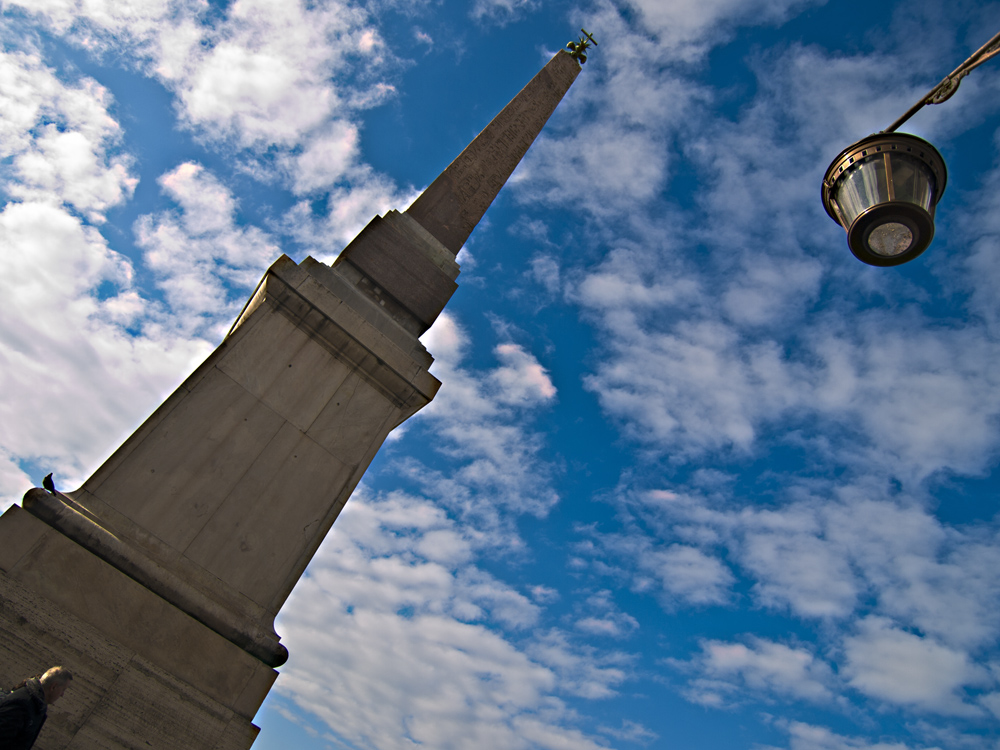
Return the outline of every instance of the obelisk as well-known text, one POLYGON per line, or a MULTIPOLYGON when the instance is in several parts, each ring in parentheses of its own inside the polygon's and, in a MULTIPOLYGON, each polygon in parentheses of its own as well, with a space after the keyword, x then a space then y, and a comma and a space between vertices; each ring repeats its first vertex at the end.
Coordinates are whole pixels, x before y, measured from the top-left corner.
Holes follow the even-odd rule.
POLYGON ((455 256, 580 71, 578 60, 565 51, 558 53, 408 209, 375 218, 330 266, 309 258, 298 264, 284 255, 271 266, 225 340, 77 491, 62 493, 33 489, 0 519, 0 684, 13 682, 58 663, 75 673, 73 687, 53 710, 36 746, 41 749, 246 750, 258 733, 251 721, 288 655, 272 627, 276 615, 389 432, 432 400, 441 384, 427 371, 433 360, 418 340, 457 289, 455 256))

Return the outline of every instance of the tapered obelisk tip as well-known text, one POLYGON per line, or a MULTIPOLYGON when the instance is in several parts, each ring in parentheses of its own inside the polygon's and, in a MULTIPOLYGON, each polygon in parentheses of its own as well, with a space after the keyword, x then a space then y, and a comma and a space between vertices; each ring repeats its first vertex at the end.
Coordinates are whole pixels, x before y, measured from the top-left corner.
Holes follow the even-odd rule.
POLYGON ((552 59, 414 202, 406 213, 422 225, 452 253, 457 254, 579 73, 581 68, 576 55, 564 50, 557 53, 552 59))
POLYGON ((587 46, 582 39, 575 52, 559 51, 546 65, 411 205, 403 215, 393 211, 374 219, 339 256, 334 266, 403 328, 418 336, 430 327, 457 287, 458 266, 455 257, 581 70, 579 53, 587 46))

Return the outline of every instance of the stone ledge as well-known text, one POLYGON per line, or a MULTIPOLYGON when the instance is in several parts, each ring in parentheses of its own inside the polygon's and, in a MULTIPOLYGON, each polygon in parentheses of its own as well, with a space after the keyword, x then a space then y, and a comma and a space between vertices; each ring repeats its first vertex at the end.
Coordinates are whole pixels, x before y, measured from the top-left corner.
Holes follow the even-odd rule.
POLYGON ((28 491, 23 502, 24 509, 122 573, 269 666, 276 667, 287 662, 288 652, 272 635, 253 627, 255 623, 236 617, 217 602, 71 507, 57 496, 36 488, 28 491))
MULTIPOLYGON (((186 683, 183 694, 214 707, 209 710, 227 720, 235 714, 250 719, 256 712, 278 674, 241 649, 21 508, 14 506, 0 518, 0 549, 15 535, 27 534, 34 538, 33 546, 0 576, 1 631, 0 654, 14 647, 16 657, 0 659, 0 673, 15 667, 21 672, 27 654, 44 664, 17 677, 16 681, 56 663, 65 662, 72 672, 76 666, 91 675, 109 669, 117 674, 136 656, 175 681, 186 683), (15 641, 23 644, 28 637, 28 645, 12 646, 15 641), (27 636, 14 637, 23 630, 27 636)), ((99 676, 106 686, 114 675, 99 676)), ((86 695, 81 684, 78 696, 86 695)))

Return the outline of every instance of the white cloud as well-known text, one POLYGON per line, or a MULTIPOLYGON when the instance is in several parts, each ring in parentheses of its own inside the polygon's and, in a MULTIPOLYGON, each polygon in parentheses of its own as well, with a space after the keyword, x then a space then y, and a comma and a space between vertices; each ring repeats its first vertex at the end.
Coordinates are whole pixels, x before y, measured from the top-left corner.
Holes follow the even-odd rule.
MULTIPOLYGON (((228 7, 224 22, 203 32, 210 43, 189 49, 182 69, 174 70, 161 66, 157 71, 176 88, 184 117, 194 126, 205 129, 215 137, 234 136, 242 146, 298 143, 302 137, 323 126, 347 101, 356 100, 357 93, 335 85, 334 80, 357 56, 374 69, 382 62, 383 43, 363 11, 346 3, 275 3, 268 0, 243 0, 228 7)), ((376 101, 387 91, 376 83, 373 90, 379 91, 376 101)))
POLYGON ((1000 586, 989 573, 1000 561, 1000 548, 996 540, 996 529, 987 527, 959 531, 944 525, 922 508, 872 500, 847 493, 849 501, 825 508, 824 531, 820 532, 838 550, 837 555, 848 562, 867 582, 867 590, 877 592, 880 611, 925 633, 949 647, 971 653, 994 642, 1000 632, 1000 586))
POLYGON ((629 0, 629 4, 639 12, 647 28, 657 36, 661 44, 675 56, 682 59, 693 60, 704 54, 716 43, 726 38, 733 28, 742 25, 778 24, 807 6, 822 4, 823 0, 781 0, 777 2, 766 0, 754 0, 747 2, 740 0, 681 0, 677 2, 664 3, 657 0, 629 0))
POLYGON ((599 728, 602 733, 615 738, 635 743, 648 744, 660 738, 659 735, 640 724, 636 722, 628 720, 623 720, 620 728, 615 728, 603 726, 599 728))
POLYGON ((560 600, 560 595, 558 590, 544 585, 533 585, 529 590, 533 599, 540 604, 545 604, 560 600))
POLYGON ((869 696, 899 705, 910 706, 937 713, 971 716, 981 715, 981 709, 964 701, 957 693, 965 686, 982 684, 988 679, 984 669, 973 664, 965 653, 948 648, 930 638, 901 630, 885 618, 870 617, 859 622, 859 633, 846 639, 844 673, 850 685, 869 696))
POLYGON ((555 296, 561 291, 561 276, 558 261, 550 255, 539 255, 531 259, 530 269, 527 273, 533 280, 542 285, 549 294, 555 296))
POLYGON ((202 335, 220 339, 257 281, 261 278, 269 265, 281 254, 279 248, 267 234, 250 225, 238 225, 236 218, 237 204, 230 191, 200 165, 187 161, 162 176, 159 181, 164 192, 178 204, 179 209, 141 217, 135 227, 137 243, 144 251, 143 261, 156 275, 157 281, 174 313, 173 324, 190 335, 202 335))
MULTIPOLYGON (((852 737, 837 734, 828 728, 795 721, 781 721, 777 723, 789 734, 790 742, 788 750, 917 750, 913 747, 904 743, 871 741, 862 738, 852 737)), ((762 748, 762 750, 777 750, 777 748, 762 748)), ((923 750, 941 750, 938 748, 926 748, 923 750)))
POLYGON ((0 52, 0 133, 3 137, 2 153, 13 160, 13 179, 7 180, 4 189, 8 195, 22 201, 63 205, 83 215, 92 223, 101 223, 106 210, 130 197, 138 181, 130 172, 128 156, 112 151, 121 138, 121 128, 107 111, 112 102, 108 91, 91 79, 83 79, 73 86, 59 80, 53 70, 45 66, 37 55, 30 52, 0 52))
POLYGON ((377 215, 384 215, 387 211, 408 205, 416 198, 417 194, 414 190, 401 190, 390 180, 376 173, 368 167, 352 167, 349 173, 350 187, 338 185, 329 190, 326 199, 326 213, 318 216, 309 202, 304 201, 297 204, 285 214, 280 225, 284 232, 295 239, 300 246, 322 262, 333 263, 343 246, 349 242, 377 215))
POLYGON ((552 630, 547 633, 537 636, 528 649, 529 656, 550 668, 559 676, 561 688, 569 693, 590 699, 606 698, 616 694, 616 689, 628 676, 625 668, 631 660, 629 656, 620 652, 601 653, 597 649, 574 646, 564 632, 552 630))
POLYGON ((209 234, 231 229, 237 204, 230 192, 210 173, 206 172, 202 166, 192 162, 187 162, 160 177, 159 182, 164 192, 179 205, 183 213, 182 220, 185 228, 193 234, 209 234))
POLYGON ((810 506, 787 508, 784 512, 762 512, 752 515, 744 531, 741 560, 755 580, 754 592, 760 602, 766 606, 781 608, 788 606, 801 618, 842 618, 852 614, 864 585, 857 578, 844 547, 826 542, 823 521, 810 506))
POLYGON ((30 52, 0 55, 0 75, 9 86, 2 87, 6 106, 0 108, 5 154, 13 159, 16 168, 4 175, 3 192, 18 199, 7 203, 0 212, 0 290, 8 305, 0 337, 0 383, 6 396, 0 408, 5 429, 0 448, 4 461, 2 496, 5 507, 41 478, 27 476, 20 466, 36 464, 41 474, 55 472, 57 486, 70 490, 125 435, 138 414, 147 413, 193 364, 208 353, 206 342, 178 335, 162 325, 161 311, 149 305, 133 287, 133 265, 113 250, 93 225, 103 223, 105 210, 126 200, 135 184, 127 155, 116 152, 121 129, 108 110, 112 103, 105 89, 86 78, 67 84, 30 52))
POLYGON ((585 385, 597 394, 603 409, 622 420, 625 433, 642 442, 689 456, 727 448, 748 451, 754 447, 759 428, 799 404, 804 395, 802 384, 793 377, 794 367, 789 367, 775 342, 748 343, 734 329, 718 321, 680 321, 672 331, 646 330, 631 313, 612 311, 603 320, 609 328, 608 345, 615 354, 598 365, 596 373, 585 378, 585 385))
POLYGON ((471 17, 480 21, 487 21, 503 25, 519 17, 525 12, 536 6, 536 0, 475 0, 470 12, 471 17))
POLYGON ((991 712, 996 718, 1000 718, 1000 692, 993 692, 979 697, 979 702, 991 712))
POLYGON ((606 121, 586 124, 574 129, 574 137, 559 140, 542 138, 525 162, 513 184, 524 184, 522 195, 534 196, 540 194, 550 203, 584 202, 594 213, 617 214, 629 203, 650 201, 658 192, 666 178, 667 152, 653 136, 644 132, 622 132, 619 123, 606 121), (567 179, 567 175, 579 175, 579 180, 567 179))
POLYGON ((1000 283, 1000 264, 994 263, 1000 240, 1000 157, 1000 135, 995 153, 999 165, 991 170, 980 186, 975 187, 975 196, 966 215, 958 215, 950 228, 957 232, 959 241, 968 244, 968 258, 964 261, 965 282, 972 291, 972 307, 976 314, 982 317, 994 337, 1000 328, 1000 313, 992 300, 992 294, 1000 283))
POLYGON ((413 36, 416 41, 428 47, 428 51, 434 47, 434 40, 427 32, 415 27, 413 30, 413 36))
POLYGON ((731 572, 721 561, 695 547, 675 543, 662 549, 650 550, 641 555, 638 561, 640 568, 648 571, 658 578, 669 601, 680 601, 697 606, 725 603, 729 597, 729 587, 735 582, 731 572))
POLYGON ((111 164, 100 164, 98 152, 102 149, 78 131, 61 132, 53 125, 45 125, 41 135, 36 137, 32 149, 19 155, 14 162, 21 182, 10 189, 11 195, 21 200, 42 202, 52 200, 65 204, 82 213, 93 223, 103 223, 103 212, 131 195, 137 180, 129 175, 125 161, 121 156, 110 158, 111 164))
POLYGON ((435 433, 435 447, 445 455, 463 462, 460 468, 448 476, 414 463, 406 464, 408 475, 484 532, 493 543, 516 547, 520 545, 508 514, 528 512, 543 518, 558 500, 549 480, 554 467, 542 458, 542 435, 531 430, 531 419, 540 406, 553 399, 555 388, 535 357, 519 345, 500 344, 495 351, 502 364, 493 370, 477 371, 461 366, 468 347, 468 337, 452 316, 444 312, 421 340, 436 359, 432 371, 443 383, 435 400, 416 417, 433 421, 435 433))
POLYGON ((360 492, 352 499, 279 620, 279 629, 296 647, 275 688, 325 721, 343 739, 360 747, 405 748, 417 742, 445 750, 473 745, 512 750, 577 746, 596 750, 598 743, 574 726, 576 718, 557 695, 562 692, 603 697, 624 677, 620 670, 598 664, 593 654, 573 648, 565 636, 550 632, 526 652, 484 623, 490 621, 517 628, 534 620, 523 616, 534 608, 521 595, 465 562, 424 557, 431 537, 444 531, 461 534, 463 530, 431 501, 397 493, 373 499, 360 492))
MULTIPOLYGON (((782 280, 747 274, 721 296, 724 308, 736 324, 719 319, 691 281, 643 280, 631 254, 620 252, 585 276, 576 288, 576 298, 595 314, 606 335, 608 354, 585 381, 608 414, 620 419, 628 436, 660 450, 688 456, 731 449, 754 451, 761 430, 781 423, 789 431, 802 427, 812 434, 811 419, 818 416, 858 435, 855 442, 838 446, 840 463, 877 468, 917 481, 943 469, 974 475, 986 470, 996 452, 998 410, 990 396, 1000 385, 997 377, 1000 349, 982 330, 926 329, 923 321, 901 312, 859 312, 849 327, 833 314, 818 319, 797 349, 783 339, 780 328, 764 339, 738 330, 748 324, 784 326, 789 304, 783 295, 796 288, 795 275, 782 280), (671 324, 682 304, 692 304, 695 315, 671 324)), ((808 286, 816 280, 810 270, 808 286)))
POLYGON ((228 5, 223 15, 210 16, 207 5, 196 1, 171 4, 152 2, 108 5, 91 0, 78 4, 27 2, 24 7, 84 47, 94 49, 118 48, 140 61, 177 92, 182 118, 216 138, 233 137, 243 146, 295 143, 305 134, 322 125, 343 102, 345 94, 330 79, 354 54, 370 65, 379 65, 382 41, 362 10, 336 0, 315 4, 245 0, 228 5))
POLYGON ((711 640, 701 642, 702 651, 690 663, 677 665, 686 671, 692 671, 697 675, 686 687, 686 696, 693 702, 712 707, 717 707, 744 700, 747 694, 764 698, 785 697, 823 703, 832 702, 834 697, 830 687, 833 682, 833 673, 827 664, 817 659, 809 650, 759 638, 749 638, 748 644, 711 640))
MULTIPOLYGON (((720 499, 708 500, 696 494, 660 491, 639 494, 628 508, 638 514, 663 543, 676 539, 721 547, 738 572, 754 583, 751 592, 758 604, 779 610, 786 608, 799 619, 835 621, 862 615, 867 607, 918 630, 963 653, 992 644, 1000 633, 1000 588, 988 573, 998 564, 997 529, 960 530, 948 527, 919 505, 881 498, 877 487, 861 485, 828 490, 833 496, 788 500, 776 508, 746 508, 720 499)), ((638 567, 648 569, 653 542, 632 536, 627 546, 607 536, 606 548, 633 555, 638 567)), ((792 486, 787 491, 792 498, 800 492, 792 486)))
POLYGON ((110 42, 106 37, 95 37, 95 34, 113 35, 117 34, 132 35, 139 38, 154 31, 157 25, 173 17, 196 13, 201 5, 196 0, 192 2, 179 2, 172 7, 161 0, 136 0, 132 2, 110 5, 100 0, 83 0, 76 2, 69 0, 31 0, 24 2, 13 0, 6 5, 22 8, 49 23, 58 33, 74 35, 79 41, 93 45, 110 42))
MULTIPOLYGON (((382 41, 361 10, 340 1, 309 5, 297 2, 277 4, 266 0, 243 0, 228 7, 223 23, 203 31, 210 44, 189 47, 182 69, 170 70, 161 66, 157 72, 176 90, 183 119, 216 138, 233 137, 243 147, 288 146, 319 137, 335 114, 344 112, 346 102, 357 97, 354 91, 336 86, 335 80, 356 56, 374 71, 381 62, 382 41)), ((385 91, 377 80, 373 84, 378 91, 385 91)))
MULTIPOLYGON (((993 652, 1000 629, 1000 589, 991 573, 1000 563, 996 524, 959 529, 945 525, 921 505, 884 497, 885 490, 872 483, 819 490, 825 483, 814 480, 801 487, 787 486, 773 508, 748 507, 728 497, 729 488, 708 498, 676 491, 656 490, 625 497, 619 507, 629 520, 631 531, 622 535, 593 535, 596 542, 589 553, 625 560, 624 570, 639 570, 635 589, 654 592, 653 581, 668 584, 677 574, 656 574, 649 561, 662 549, 698 550, 684 541, 720 551, 749 590, 752 601, 780 615, 785 612, 814 633, 819 647, 784 644, 751 633, 739 641, 704 640, 701 654, 689 661, 670 660, 674 667, 692 674, 683 692, 689 700, 712 708, 752 701, 803 700, 847 706, 851 690, 912 713, 979 718, 995 704, 991 694, 976 699, 976 693, 997 683, 978 662, 993 652), (836 672, 814 655, 818 649, 826 653, 836 672)), ((729 603, 721 586, 712 604, 729 603)), ((665 604, 671 612, 677 605, 669 600, 665 604)))
POLYGON ((427 349, 435 356, 436 360, 448 362, 458 362, 465 354, 470 342, 467 334, 454 317, 446 312, 438 317, 430 328, 422 335, 421 340, 427 349))
MULTIPOLYGON (((633 247, 618 247, 609 251, 605 260, 587 272, 576 285, 571 296, 585 307, 605 314, 616 323, 619 315, 623 317, 636 314, 627 309, 654 309, 691 304, 700 301, 702 290, 697 280, 677 274, 664 274, 662 278, 655 277, 655 259, 650 254, 633 247)), ((634 320, 627 318, 620 321, 621 324, 635 324, 634 320)))
MULTIPOLYGON (((388 57, 386 47, 369 15, 357 5, 336 0, 317 3, 250 0, 230 3, 221 14, 210 13, 207 5, 196 1, 168 4, 157 2, 108 5, 88 0, 79 5, 26 3, 25 9, 86 50, 99 54, 113 50, 126 56, 173 91, 180 123, 214 144, 242 149, 252 163, 248 170, 266 179, 275 178, 274 164, 280 166, 291 188, 300 195, 341 185, 323 229, 343 230, 336 239, 350 240, 361 226, 349 203, 360 208, 365 222, 376 212, 395 205, 395 186, 359 161, 357 112, 394 96, 394 87, 382 77, 388 57), (342 183, 348 179, 360 189, 348 199, 342 183)), ((329 232, 322 246, 329 255, 329 232)))
POLYGON ((613 218, 619 231, 621 219, 655 200, 668 180, 672 160, 671 145, 675 134, 692 116, 696 102, 706 96, 697 86, 665 71, 661 52, 646 34, 629 27, 616 8, 601 3, 584 24, 597 32, 599 46, 591 51, 588 62, 512 179, 517 199, 527 204, 542 200, 549 205, 576 207, 588 216, 613 218))
POLYGON ((498 358, 504 364, 491 373, 491 379, 497 388, 495 396, 500 403, 516 405, 527 405, 547 402, 555 397, 556 391, 546 371, 538 362, 536 358, 517 344, 505 343, 497 346, 494 351, 498 358))
POLYGON ((818 291, 821 273, 821 265, 813 260, 790 260, 763 254, 756 255, 744 254, 742 261, 742 267, 722 294, 721 304, 727 318, 738 326, 772 326, 785 324, 799 314, 809 299, 814 299, 818 291))
POLYGON ((305 145, 301 153, 291 158, 290 170, 293 175, 295 192, 300 194, 330 187, 340 179, 357 158, 358 152, 358 127, 345 122, 339 121, 331 123, 323 133, 317 133, 313 140, 305 145))
POLYGON ((815 389, 816 404, 827 416, 857 425, 864 434, 872 463, 892 465, 897 475, 921 479, 939 470, 950 470, 965 474, 977 474, 988 466, 996 452, 998 410, 989 397, 1000 384, 996 374, 1000 350, 981 329, 949 330, 929 329, 902 316, 872 313, 855 322, 854 336, 820 335, 814 345, 822 363, 815 389))
POLYGON ((589 596, 579 607, 579 616, 575 623, 576 629, 594 636, 601 636, 620 639, 630 636, 639 628, 639 623, 633 616, 619 610, 612 597, 612 592, 608 590, 603 590, 589 596))

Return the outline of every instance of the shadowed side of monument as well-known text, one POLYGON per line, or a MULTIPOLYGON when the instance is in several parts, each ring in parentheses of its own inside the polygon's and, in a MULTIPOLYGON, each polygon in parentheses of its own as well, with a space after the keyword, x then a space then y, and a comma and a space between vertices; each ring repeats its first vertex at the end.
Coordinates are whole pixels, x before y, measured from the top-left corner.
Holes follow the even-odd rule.
POLYGON ((257 733, 251 721, 288 655, 272 627, 276 615, 390 431, 432 400, 440 384, 428 371, 433 360, 418 340, 457 289, 455 256, 580 71, 577 60, 560 51, 404 214, 393 210, 373 220, 329 267, 309 257, 300 263, 282 255, 267 272, 229 336, 76 492, 33 490, 0 518, 0 682, 52 663, 64 663, 76 677, 73 690, 52 714, 36 747, 88 750, 128 748, 248 749, 257 733))

